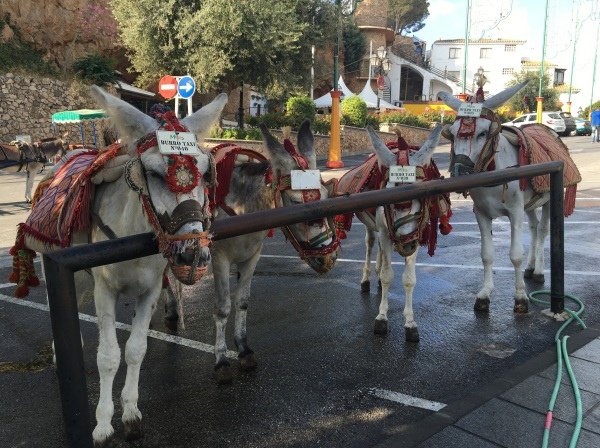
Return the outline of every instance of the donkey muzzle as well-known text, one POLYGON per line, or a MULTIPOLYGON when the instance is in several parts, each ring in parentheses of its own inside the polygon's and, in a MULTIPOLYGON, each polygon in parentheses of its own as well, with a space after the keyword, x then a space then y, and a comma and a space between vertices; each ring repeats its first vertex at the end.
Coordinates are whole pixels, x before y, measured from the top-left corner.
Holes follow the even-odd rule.
POLYGON ((462 175, 469 174, 473 174, 475 166, 474 162, 467 156, 461 154, 454 156, 450 165, 449 170, 452 177, 456 177, 462 175))
POLYGON ((164 231, 165 231, 169 234, 174 235, 184 224, 192 222, 201 222, 204 224, 203 220, 205 218, 202 206, 198 201, 191 199, 184 201, 177 205, 170 216, 166 213, 158 216, 159 221, 164 231))

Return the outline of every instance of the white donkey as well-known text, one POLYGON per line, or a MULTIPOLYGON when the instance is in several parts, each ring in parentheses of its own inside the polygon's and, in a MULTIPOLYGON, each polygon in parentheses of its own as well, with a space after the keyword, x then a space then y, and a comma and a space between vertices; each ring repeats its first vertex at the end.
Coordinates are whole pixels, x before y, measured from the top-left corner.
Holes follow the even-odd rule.
MULTIPOLYGON (((308 200, 326 199, 330 193, 324 184, 317 190, 291 190, 290 170, 300 169, 299 163, 309 169, 317 169, 310 122, 304 121, 298 132, 298 153, 288 140, 286 148, 271 135, 266 127, 261 127, 269 162, 247 162, 238 164, 231 172, 228 193, 225 198, 216 198, 215 220, 219 220, 227 217, 260 211, 304 202, 308 200)), ((211 252, 216 294, 214 320, 216 328, 215 357, 215 378, 219 384, 231 383, 232 375, 230 364, 226 357, 227 348, 225 334, 228 319, 232 306, 232 297, 235 313, 234 342, 239 353, 240 369, 249 371, 257 366, 253 350, 248 346, 246 321, 252 278, 261 255, 264 238, 268 235, 266 230, 213 242, 211 252), (232 265, 236 265, 238 275, 235 287, 230 286, 230 270, 232 265)), ((339 243, 332 225, 324 219, 287 226, 284 232, 305 261, 316 271, 322 273, 329 271, 336 261, 339 243)), ((176 319, 174 294, 167 293, 166 319, 176 319)), ((235 148, 249 154, 251 159, 264 159, 259 153, 252 157, 252 151, 235 148)), ((217 182, 221 176, 220 165, 217 169, 217 182)))
POLYGON ((127 160, 122 175, 110 182, 97 185, 95 194, 91 240, 95 242, 147 232, 156 232, 163 253, 139 259, 93 268, 94 296, 99 332, 97 360, 100 379, 100 394, 96 412, 97 424, 93 431, 94 445, 103 446, 109 443, 114 433, 111 421, 114 411, 112 392, 113 381, 120 363, 121 351, 117 342, 115 323, 115 304, 120 294, 136 300, 131 333, 125 346, 126 378, 121 397, 125 438, 130 441, 142 436, 141 423, 142 415, 138 408, 138 386, 140 367, 147 349, 147 330, 162 289, 162 279, 168 258, 174 272, 185 272, 182 281, 187 282, 197 280, 205 270, 210 258, 208 247, 206 203, 204 174, 210 167, 209 156, 203 152, 195 156, 167 156, 159 152, 155 131, 162 129, 182 131, 184 127, 201 139, 219 116, 227 100, 227 95, 221 94, 210 104, 193 114, 178 122, 170 112, 159 116, 161 122, 143 113, 134 107, 94 86, 92 93, 97 102, 111 117, 123 141, 122 156, 127 160))
MULTIPOLYGON (((528 313, 528 298, 521 269, 524 255, 522 243, 522 226, 525 212, 528 217, 531 240, 525 276, 539 283, 544 283, 544 242, 549 230, 549 192, 538 196, 529 186, 522 192, 518 180, 502 185, 469 189, 474 205, 474 211, 481 235, 481 254, 484 270, 484 279, 482 288, 478 293, 474 307, 476 311, 488 312, 491 294, 494 288, 492 271, 494 256, 492 233, 492 220, 501 216, 507 216, 510 222, 511 238, 509 255, 515 271, 515 298, 514 313, 528 313), (541 219, 537 216, 536 209, 542 206, 541 219)), ((464 118, 458 117, 445 133, 453 142, 450 170, 452 176, 482 171, 493 162, 496 170, 519 166, 519 149, 509 141, 500 131, 500 124, 493 110, 502 105, 527 84, 527 81, 507 89, 484 101, 482 116, 469 121, 464 118)), ((458 111, 462 101, 446 92, 439 95, 450 108, 458 111)))
MULTIPOLYGON (((357 212, 358 219, 365 224, 366 230, 365 240, 366 248, 365 262, 361 280, 361 290, 366 293, 370 288, 371 256, 374 242, 377 236, 378 248, 376 263, 377 275, 381 285, 381 299, 378 314, 375 319, 374 332, 378 334, 388 334, 388 294, 394 275, 391 258, 394 250, 405 257, 405 266, 402 278, 405 294, 404 318, 406 340, 410 342, 419 342, 419 336, 417 324, 414 318, 412 302, 413 291, 416 284, 416 271, 415 266, 421 231, 420 224, 427 225, 429 214, 429 200, 416 199, 397 207, 394 205, 377 207, 374 217, 369 211, 357 212)), ((418 151, 410 152, 407 162, 412 167, 417 167, 417 178, 423 177, 423 168, 429 165, 434 150, 438 143, 442 128, 439 124, 430 134, 427 140, 418 151)), ((371 127, 367 127, 375 152, 379 167, 389 173, 389 167, 398 164, 398 157, 381 140, 377 134, 371 127)), ((385 184, 381 188, 392 188, 398 185, 389 181, 389 177, 384 179, 385 184)), ((345 193, 343 188, 338 190, 339 195, 345 193)), ((353 177, 353 172, 348 172, 345 176, 353 177)), ((339 185, 346 184, 343 177, 339 185)))

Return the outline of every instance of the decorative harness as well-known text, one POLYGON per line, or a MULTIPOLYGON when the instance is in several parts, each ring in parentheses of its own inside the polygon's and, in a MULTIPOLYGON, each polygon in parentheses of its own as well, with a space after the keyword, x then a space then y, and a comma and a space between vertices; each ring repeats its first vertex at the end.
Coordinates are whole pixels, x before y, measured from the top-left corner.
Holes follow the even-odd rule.
MULTIPOLYGON (((339 249, 340 241, 334 230, 334 223, 332 218, 327 218, 327 223, 326 230, 305 243, 298 240, 288 225, 281 228, 287 240, 289 240, 300 256, 302 260, 313 257, 324 257, 333 253, 339 249), (322 243, 329 239, 333 240, 329 244, 323 247, 317 247, 322 243)), ((291 189, 291 175, 282 175, 278 171, 275 180, 271 185, 274 191, 274 198, 276 207, 283 207, 282 192, 291 189)), ((295 162, 299 169, 304 171, 310 167, 308 161, 302 154, 298 153, 291 140, 285 138, 283 144, 285 149, 295 162)), ((321 199, 321 194, 320 189, 310 189, 308 190, 302 190, 303 203, 313 202, 321 199)), ((324 218, 303 223, 307 226, 317 225, 322 226, 324 223, 324 218)), ((335 191, 336 180, 325 183, 321 180, 321 185, 327 188, 331 188, 335 191)))
MULTIPOLYGON (((491 123, 486 141, 475 163, 467 155, 456 155, 454 148, 455 146, 454 137, 450 131, 448 126, 443 129, 442 135, 451 141, 450 164, 449 170, 452 177, 465 174, 469 174, 495 170, 494 156, 497 150, 501 128, 500 120, 495 112, 483 107, 480 117, 489 120, 491 123)), ((457 117, 460 123, 457 137, 461 138, 465 138, 469 140, 469 145, 472 147, 476 129, 477 117, 457 117)))
MULTIPOLYGON (((156 133, 152 132, 138 140, 136 147, 137 156, 132 159, 125 165, 124 176, 127 185, 140 196, 145 214, 155 233, 159 243, 159 250, 168 261, 172 271, 179 281, 187 285, 194 284, 207 270, 207 266, 199 266, 201 255, 201 249, 211 244, 209 230, 211 214, 209 207, 208 189, 204 187, 204 207, 200 206, 199 202, 189 199, 179 203, 170 215, 168 213, 158 214, 152 202, 147 184, 146 172, 141 161, 141 155, 147 150, 158 145, 156 133), (180 235, 174 235, 185 223, 201 221, 206 230, 199 233, 188 233, 180 235), (173 255, 193 251, 194 256, 191 265, 177 265, 174 261, 173 255)), ((198 187, 200 176, 194 157, 187 155, 162 155, 167 159, 168 169, 165 181, 170 191, 177 194, 182 193, 189 193, 198 187)), ((154 116, 160 123, 160 130, 189 132, 170 110, 163 113, 158 112, 154 116)))

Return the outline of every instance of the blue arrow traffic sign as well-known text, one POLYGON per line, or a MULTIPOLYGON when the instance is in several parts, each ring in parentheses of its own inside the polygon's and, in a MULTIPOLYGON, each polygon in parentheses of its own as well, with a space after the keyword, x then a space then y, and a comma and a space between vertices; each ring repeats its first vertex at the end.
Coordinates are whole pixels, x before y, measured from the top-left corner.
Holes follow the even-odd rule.
POLYGON ((179 96, 184 99, 191 98, 195 91, 196 87, 195 83, 192 77, 188 76, 184 76, 179 79, 177 88, 179 96))

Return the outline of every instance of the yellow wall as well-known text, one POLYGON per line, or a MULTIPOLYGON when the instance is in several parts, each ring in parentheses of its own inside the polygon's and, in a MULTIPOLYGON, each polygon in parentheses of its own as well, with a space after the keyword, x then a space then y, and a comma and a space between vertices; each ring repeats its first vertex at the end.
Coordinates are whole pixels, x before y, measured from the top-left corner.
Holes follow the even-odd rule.
POLYGON ((413 102, 403 101, 402 103, 404 108, 409 112, 413 114, 418 115, 429 112, 440 112, 443 110, 446 112, 450 112, 454 113, 453 109, 442 102, 427 102, 429 103, 421 102, 413 102))

